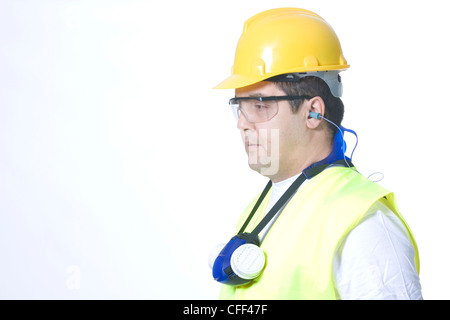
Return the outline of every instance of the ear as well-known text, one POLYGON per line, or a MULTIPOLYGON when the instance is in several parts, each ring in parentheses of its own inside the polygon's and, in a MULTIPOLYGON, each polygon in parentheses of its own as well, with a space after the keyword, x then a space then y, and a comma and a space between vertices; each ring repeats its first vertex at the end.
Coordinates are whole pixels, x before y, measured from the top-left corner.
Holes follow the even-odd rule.
POLYGON ((322 121, 322 119, 318 119, 310 117, 309 114, 310 112, 319 113, 323 116, 325 112, 325 104, 322 98, 318 96, 316 96, 309 100, 309 105, 308 103, 309 108, 306 108, 307 115, 306 113, 307 119, 306 124, 308 128, 313 129, 317 128, 320 124, 322 121))

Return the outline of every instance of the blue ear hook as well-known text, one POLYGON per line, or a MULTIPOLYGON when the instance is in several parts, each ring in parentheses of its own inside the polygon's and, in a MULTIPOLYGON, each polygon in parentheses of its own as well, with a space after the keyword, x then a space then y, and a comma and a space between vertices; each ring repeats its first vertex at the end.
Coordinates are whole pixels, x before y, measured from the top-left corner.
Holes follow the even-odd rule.
MULTIPOLYGON (((342 126, 338 126, 330 120, 324 117, 319 113, 314 112, 310 112, 309 115, 311 118, 318 119, 322 119, 330 123, 335 126, 338 130, 339 134, 336 132, 333 143, 333 148, 329 156, 320 162, 325 162, 331 159, 339 158, 341 153, 343 157, 349 168, 351 168, 350 164, 346 161, 348 160, 352 161, 353 155, 358 144, 358 135, 354 130, 348 129, 342 126), (344 133, 346 132, 353 134, 356 138, 356 142, 351 153, 350 157, 346 157, 345 154, 347 147, 347 145, 344 139, 344 133)), ((377 180, 372 180, 375 182, 379 182, 384 178, 384 174, 381 172, 375 172, 368 176, 369 180, 372 175, 376 174, 380 174, 381 178, 377 180)), ((356 171, 355 169, 352 170, 356 171)))
POLYGON ((345 158, 346 147, 346 143, 344 139, 344 132, 348 132, 352 134, 356 137, 356 143, 353 149, 349 159, 352 160, 353 154, 357 146, 358 142, 358 137, 355 131, 345 128, 342 126, 338 126, 333 122, 324 117, 319 113, 314 112, 310 112, 309 115, 312 118, 317 119, 321 119, 325 120, 335 126, 338 130, 340 134, 336 134, 334 140, 334 146, 339 147, 336 149, 340 149, 344 156, 344 160, 346 157, 345 158))

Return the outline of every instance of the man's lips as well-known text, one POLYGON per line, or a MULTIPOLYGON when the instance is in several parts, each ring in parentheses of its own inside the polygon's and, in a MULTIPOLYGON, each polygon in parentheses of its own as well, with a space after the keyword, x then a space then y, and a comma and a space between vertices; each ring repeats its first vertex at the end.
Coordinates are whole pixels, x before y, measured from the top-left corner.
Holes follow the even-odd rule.
POLYGON ((262 148, 263 146, 261 143, 261 142, 257 136, 250 135, 246 135, 244 136, 243 137, 244 145, 247 152, 250 150, 256 151, 258 148, 262 148))
POLYGON ((245 144, 245 149, 248 151, 252 149, 256 149, 262 146, 259 143, 251 141, 246 141, 245 144))
POLYGON ((256 141, 248 139, 245 139, 245 145, 246 147, 253 146, 259 146, 259 142, 258 144, 256 141))

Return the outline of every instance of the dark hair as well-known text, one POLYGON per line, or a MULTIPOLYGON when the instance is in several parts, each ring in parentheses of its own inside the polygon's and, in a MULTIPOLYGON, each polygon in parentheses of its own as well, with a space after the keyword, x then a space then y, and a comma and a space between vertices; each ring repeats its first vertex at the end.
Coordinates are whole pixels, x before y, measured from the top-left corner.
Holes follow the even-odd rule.
MULTIPOLYGON (((341 99, 333 96, 329 87, 323 79, 313 76, 302 77, 299 81, 292 82, 288 81, 273 81, 276 85, 288 95, 298 96, 303 95, 308 95, 312 97, 318 96, 322 98, 325 104, 325 113, 323 116, 337 125, 340 126, 344 115, 344 105, 341 99)), ((296 113, 304 100, 294 100, 290 101, 292 112, 296 113)), ((327 126, 332 134, 333 137, 338 129, 330 123, 326 122, 327 126)))

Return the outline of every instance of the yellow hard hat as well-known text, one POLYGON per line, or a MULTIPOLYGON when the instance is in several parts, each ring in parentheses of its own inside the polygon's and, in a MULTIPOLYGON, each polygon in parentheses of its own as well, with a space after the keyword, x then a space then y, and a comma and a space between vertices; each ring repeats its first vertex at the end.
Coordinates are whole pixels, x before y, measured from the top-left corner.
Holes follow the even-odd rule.
POLYGON ((330 25, 320 16, 310 11, 297 8, 279 8, 262 12, 252 17, 245 22, 243 32, 237 46, 231 75, 214 88, 221 89, 229 89, 247 86, 281 74, 339 70, 343 70, 349 67, 343 55, 339 39, 330 25))

